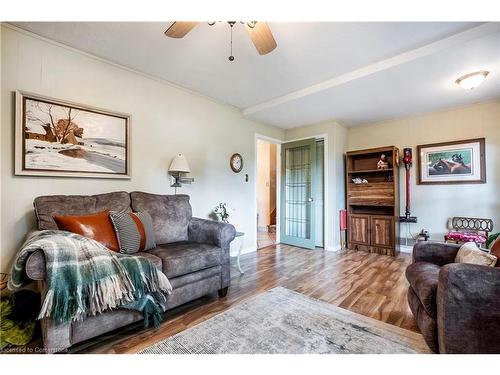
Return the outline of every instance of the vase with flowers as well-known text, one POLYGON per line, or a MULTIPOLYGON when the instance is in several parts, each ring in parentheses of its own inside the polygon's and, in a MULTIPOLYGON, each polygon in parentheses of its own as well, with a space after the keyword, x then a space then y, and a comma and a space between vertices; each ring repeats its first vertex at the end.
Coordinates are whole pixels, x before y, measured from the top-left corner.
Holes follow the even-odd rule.
POLYGON ((229 213, 229 209, 227 208, 226 203, 221 202, 214 208, 214 212, 219 219, 221 221, 225 223, 229 223, 229 219, 228 221, 230 215, 229 213))

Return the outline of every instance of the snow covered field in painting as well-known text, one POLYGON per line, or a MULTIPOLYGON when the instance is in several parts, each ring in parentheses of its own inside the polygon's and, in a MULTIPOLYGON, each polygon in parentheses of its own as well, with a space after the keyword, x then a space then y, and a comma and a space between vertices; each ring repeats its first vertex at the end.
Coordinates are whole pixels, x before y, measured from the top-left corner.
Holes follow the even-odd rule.
POLYGON ((126 169, 125 161, 126 159, 126 151, 124 142, 106 139, 94 138, 87 139, 83 138, 84 145, 63 144, 32 139, 26 139, 25 167, 28 169, 88 172, 125 173, 126 169))

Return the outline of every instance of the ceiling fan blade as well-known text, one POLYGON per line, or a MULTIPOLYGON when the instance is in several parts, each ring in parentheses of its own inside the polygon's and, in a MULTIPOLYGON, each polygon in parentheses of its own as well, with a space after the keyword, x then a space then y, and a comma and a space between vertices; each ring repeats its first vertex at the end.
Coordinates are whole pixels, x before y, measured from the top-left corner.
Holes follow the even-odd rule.
POLYGON ((269 27, 266 22, 257 22, 253 28, 247 25, 246 26, 247 31, 252 41, 260 55, 264 55, 269 53, 274 50, 278 46, 269 27))
POLYGON ((182 38, 198 24, 198 22, 179 22, 175 21, 177 22, 173 22, 171 26, 165 31, 165 35, 172 38, 182 38))

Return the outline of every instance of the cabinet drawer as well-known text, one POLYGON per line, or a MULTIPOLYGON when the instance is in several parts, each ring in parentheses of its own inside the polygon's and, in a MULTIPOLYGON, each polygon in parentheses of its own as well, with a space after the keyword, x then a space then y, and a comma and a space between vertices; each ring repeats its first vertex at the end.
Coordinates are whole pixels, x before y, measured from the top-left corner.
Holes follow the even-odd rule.
POLYGON ((394 205, 394 191, 392 182, 385 183, 379 183, 357 184, 351 184, 348 190, 347 199, 349 205, 383 206, 390 206, 394 205))

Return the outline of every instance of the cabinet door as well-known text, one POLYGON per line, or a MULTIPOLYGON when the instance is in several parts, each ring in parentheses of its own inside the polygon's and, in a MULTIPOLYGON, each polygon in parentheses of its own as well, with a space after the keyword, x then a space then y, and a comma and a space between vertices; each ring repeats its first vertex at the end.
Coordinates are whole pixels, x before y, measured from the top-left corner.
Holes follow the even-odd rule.
POLYGON ((349 225, 348 229, 350 242, 352 243, 364 245, 369 245, 370 241, 369 234, 369 226, 370 222, 369 219, 369 215, 349 214, 349 225))
POLYGON ((371 245, 379 247, 394 247, 394 217, 390 216, 370 216, 371 236, 371 245))

